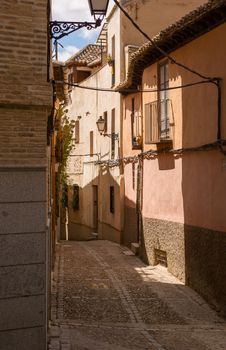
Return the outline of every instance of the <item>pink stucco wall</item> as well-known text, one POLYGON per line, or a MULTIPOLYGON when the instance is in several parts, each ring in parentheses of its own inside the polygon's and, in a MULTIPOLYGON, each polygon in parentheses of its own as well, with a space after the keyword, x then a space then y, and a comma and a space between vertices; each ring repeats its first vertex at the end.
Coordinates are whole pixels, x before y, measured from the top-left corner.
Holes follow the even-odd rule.
MULTIPOLYGON (((144 161, 143 206, 143 217, 153 218, 177 222, 222 231, 226 230, 225 210, 226 204, 226 157, 218 150, 213 150, 206 152, 190 152, 178 157, 173 155, 161 155, 154 159, 144 161)), ((173 114, 172 133, 172 146, 176 148, 197 146, 216 141, 217 135, 217 96, 216 89, 211 83, 184 89, 172 90, 169 97, 172 101, 173 114)), ((226 55, 226 46, 222 44, 222 38, 226 36, 226 23, 186 45, 172 53, 173 57, 205 75, 223 78, 222 85, 222 138, 226 138, 226 122, 225 118, 226 106, 226 92, 225 88, 226 72, 224 59, 226 55)), ((175 86, 200 80, 199 78, 175 65, 169 64, 170 86, 175 86)), ((123 125, 124 137, 124 155, 133 155, 130 144, 130 134, 131 130, 129 114, 129 108, 133 95, 126 97, 123 125)), ((157 71, 157 63, 145 69, 143 76, 143 88, 156 89, 157 71)), ((125 196, 135 202, 134 191, 131 186, 131 180, 132 172, 128 164, 125 168, 125 196)), ((143 112, 144 105, 157 99, 157 93, 143 93, 143 112)), ((157 144, 143 144, 144 150, 156 149, 157 144)))

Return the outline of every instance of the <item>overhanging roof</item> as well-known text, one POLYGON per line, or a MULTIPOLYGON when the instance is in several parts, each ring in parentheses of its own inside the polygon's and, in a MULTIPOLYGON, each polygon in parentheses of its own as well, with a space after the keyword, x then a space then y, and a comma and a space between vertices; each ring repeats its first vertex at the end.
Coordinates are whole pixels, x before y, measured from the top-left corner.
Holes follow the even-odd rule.
POLYGON ((153 45, 150 41, 141 46, 137 52, 131 55, 127 77, 127 79, 118 86, 116 90, 123 93, 123 89, 136 89, 138 85, 141 85, 143 70, 158 60, 165 56, 158 50, 156 46, 169 53, 175 50, 189 42, 213 29, 226 21, 226 0, 210 0, 204 5, 199 7, 185 16, 179 21, 162 31, 152 39, 156 45, 153 45))

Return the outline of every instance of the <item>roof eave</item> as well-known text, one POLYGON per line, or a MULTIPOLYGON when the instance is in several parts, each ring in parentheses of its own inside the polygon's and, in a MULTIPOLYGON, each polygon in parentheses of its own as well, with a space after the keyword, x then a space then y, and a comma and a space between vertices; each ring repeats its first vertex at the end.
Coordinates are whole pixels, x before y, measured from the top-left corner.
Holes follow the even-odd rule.
MULTIPOLYGON (((169 54, 170 53, 217 27, 226 22, 226 0, 221 1, 221 5, 203 13, 197 17, 191 18, 191 13, 184 17, 184 20, 188 19, 185 25, 176 27, 181 21, 161 32, 154 40, 155 44, 169 54)), ((143 71, 146 68, 164 57, 157 47, 149 42, 141 47, 132 57, 130 62, 127 79, 116 88, 119 92, 123 93, 123 90, 132 89, 141 84, 143 71)), ((201 13, 202 6, 198 9, 201 13)))

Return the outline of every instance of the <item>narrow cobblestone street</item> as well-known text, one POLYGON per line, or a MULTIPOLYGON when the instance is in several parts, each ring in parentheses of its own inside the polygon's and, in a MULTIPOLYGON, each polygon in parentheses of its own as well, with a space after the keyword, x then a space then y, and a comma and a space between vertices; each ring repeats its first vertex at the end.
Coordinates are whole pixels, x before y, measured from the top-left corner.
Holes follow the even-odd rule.
POLYGON ((52 310, 52 326, 51 324, 49 350, 142 350, 162 349, 171 350, 226 350, 226 323, 193 291, 182 284, 162 267, 158 266, 154 267, 146 266, 126 248, 114 243, 106 241, 90 241, 88 242, 65 242, 57 245, 57 254, 53 279, 52 310))

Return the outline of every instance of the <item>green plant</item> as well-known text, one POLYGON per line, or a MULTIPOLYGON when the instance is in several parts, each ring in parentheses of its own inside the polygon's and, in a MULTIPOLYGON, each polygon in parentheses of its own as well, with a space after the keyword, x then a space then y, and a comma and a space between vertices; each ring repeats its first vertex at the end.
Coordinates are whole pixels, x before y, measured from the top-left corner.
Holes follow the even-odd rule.
POLYGON ((73 142, 73 136, 75 125, 75 121, 68 118, 67 113, 68 111, 61 106, 56 117, 56 122, 58 126, 58 130, 56 140, 56 144, 55 151, 56 159, 59 164, 57 178, 57 191, 58 199, 60 195, 62 205, 64 208, 68 206, 68 201, 67 196, 68 176, 66 171, 67 167, 67 163, 70 156, 71 152, 74 147, 73 142))
POLYGON ((114 60, 111 56, 110 53, 107 57, 107 62, 109 66, 113 66, 114 62, 114 60))

